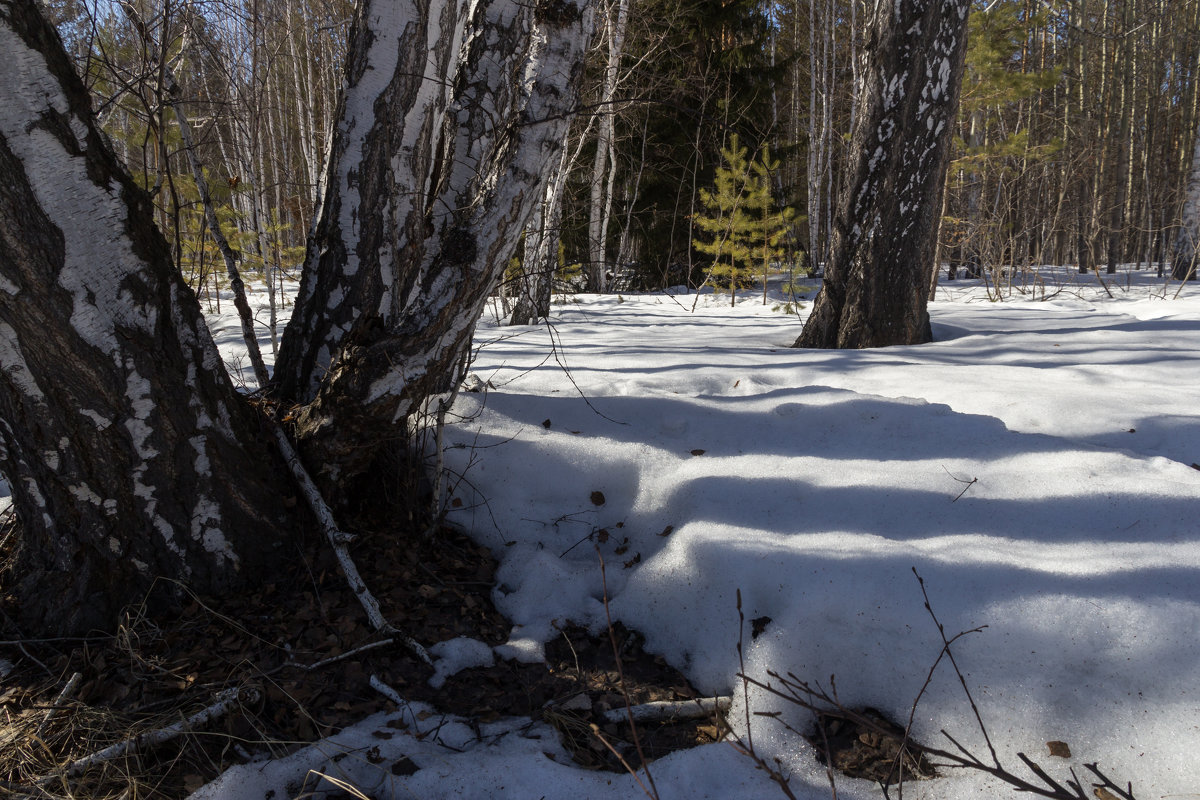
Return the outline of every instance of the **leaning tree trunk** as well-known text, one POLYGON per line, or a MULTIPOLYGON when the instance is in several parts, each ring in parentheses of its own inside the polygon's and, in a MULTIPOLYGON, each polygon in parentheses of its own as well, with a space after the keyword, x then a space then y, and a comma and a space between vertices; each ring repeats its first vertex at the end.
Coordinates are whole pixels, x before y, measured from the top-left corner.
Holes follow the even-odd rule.
POLYGON ((254 414, 232 388, 194 297, 172 265, 168 246, 153 223, 151 202, 120 166, 94 124, 86 91, 75 75, 53 28, 43 20, 34 0, 0 1, 0 51, 6 55, 0 100, 0 470, 9 478, 22 535, 15 590, 26 630, 64 634, 114 626, 121 608, 146 596, 161 577, 180 580, 201 592, 220 592, 264 571, 296 522, 281 464, 256 427, 254 414))
POLYGON ((932 338, 927 305, 944 181, 965 56, 970 0, 900 0, 875 5, 868 63, 852 135, 851 159, 838 205, 831 261, 812 313, 795 347, 858 348, 929 342, 932 338))
POLYGON ((452 391, 458 382, 478 316, 506 266, 558 160, 572 113, 593 17, 589 2, 562 0, 367 0, 360 5, 352 32, 342 121, 335 132, 318 221, 311 235, 304 282, 275 368, 280 396, 302 404, 296 431, 307 461, 329 490, 366 471, 390 443, 403 442, 403 426, 431 397, 452 391))

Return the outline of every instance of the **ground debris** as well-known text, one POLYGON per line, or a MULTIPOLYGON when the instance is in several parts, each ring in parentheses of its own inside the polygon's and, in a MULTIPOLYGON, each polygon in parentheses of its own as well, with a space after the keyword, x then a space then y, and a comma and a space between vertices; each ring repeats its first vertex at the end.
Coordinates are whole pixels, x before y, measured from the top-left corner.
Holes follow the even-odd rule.
POLYGON ((818 716, 816 729, 807 739, 815 748, 821 763, 832 766, 849 777, 860 778, 888 785, 911 780, 937 777, 937 773, 911 738, 906 740, 904 729, 873 708, 853 709, 853 714, 823 713, 818 716))

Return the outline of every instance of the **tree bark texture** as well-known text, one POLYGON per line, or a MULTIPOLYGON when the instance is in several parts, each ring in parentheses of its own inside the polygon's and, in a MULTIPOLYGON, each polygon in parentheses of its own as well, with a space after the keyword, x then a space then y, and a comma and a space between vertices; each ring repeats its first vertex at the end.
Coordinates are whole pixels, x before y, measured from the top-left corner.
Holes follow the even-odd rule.
POLYGON ((543 201, 533 214, 525 232, 522 271, 516 303, 509 321, 510 325, 532 325, 549 316, 554 274, 558 267, 563 198, 570 167, 568 150, 564 147, 559 164, 548 182, 543 201))
POLYGON ((266 569, 297 519, 287 500, 292 493, 281 464, 228 379, 194 297, 172 265, 168 246, 153 223, 151 202, 117 162, 94 125, 87 94, 34 0, 0 0, 0 51, 6 55, 0 87, 0 469, 10 480, 22 535, 15 589, 27 630, 79 633, 93 627, 112 629, 122 606, 143 599, 159 577, 182 580, 200 592, 221 592, 266 569))
POLYGON ((833 235, 832 257, 812 313, 795 345, 799 347, 860 348, 928 342, 932 339, 926 300, 932 271, 942 193, 965 56, 969 0, 898 0, 876 4, 871 29, 870 54, 852 133, 851 160, 839 200, 833 235))
POLYGON ((318 220, 310 239, 304 280, 275 371, 281 397, 303 404, 296 431, 306 460, 327 487, 366 470, 388 442, 403 441, 405 423, 432 396, 449 393, 458 383, 478 316, 511 257, 530 214, 540 201, 564 143, 593 21, 589 2, 565 0, 367 0, 360 5, 352 34, 341 122, 334 134, 318 220))

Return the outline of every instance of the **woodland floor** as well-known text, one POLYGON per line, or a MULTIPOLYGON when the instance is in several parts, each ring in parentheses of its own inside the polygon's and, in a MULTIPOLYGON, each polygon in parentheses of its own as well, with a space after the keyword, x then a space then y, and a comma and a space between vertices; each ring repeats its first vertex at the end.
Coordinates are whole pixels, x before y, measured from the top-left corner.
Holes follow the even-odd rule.
MULTIPOLYGON (((302 668, 379 640, 342 578, 330 549, 315 538, 297 544, 296 557, 266 584, 239 596, 202 599, 183 592, 183 605, 168 616, 130 608, 117 635, 70 641, 27 641, 14 629, 11 598, 3 598, 0 667, 9 670, 0 684, 0 786, 19 794, 78 759, 148 730, 165 727, 211 704, 217 692, 234 686, 256 700, 172 742, 92 768, 70 781, 55 777, 27 796, 113 797, 174 798, 185 796, 229 767, 266 753, 275 758, 394 705, 368 685, 373 674, 408 700, 425 701, 445 712, 485 722, 501 717, 522 716, 544 719, 558 729, 581 768, 624 770, 590 726, 594 723, 634 767, 640 764, 626 725, 606 724, 599 714, 610 708, 655 700, 688 699, 697 694, 679 672, 641 648, 641 636, 618 625, 596 637, 572 626, 546 647, 547 664, 507 662, 458 672, 438 690, 428 686, 432 670, 400 644, 386 645, 316 669, 302 668), (38 736, 37 732, 71 675, 83 677, 38 736), (613 639, 621 653, 624 681, 620 679, 613 657, 613 639)), ((406 543, 365 535, 352 546, 353 554, 392 624, 426 645, 462 635, 494 645, 505 643, 511 626, 490 602, 495 563, 488 551, 447 527, 432 540, 406 543)), ((643 752, 649 761, 671 751, 720 738, 721 719, 638 726, 643 752)), ((10 523, 0 549, 0 587, 14 549, 10 523)), ((412 765, 388 765, 398 775, 412 765)))

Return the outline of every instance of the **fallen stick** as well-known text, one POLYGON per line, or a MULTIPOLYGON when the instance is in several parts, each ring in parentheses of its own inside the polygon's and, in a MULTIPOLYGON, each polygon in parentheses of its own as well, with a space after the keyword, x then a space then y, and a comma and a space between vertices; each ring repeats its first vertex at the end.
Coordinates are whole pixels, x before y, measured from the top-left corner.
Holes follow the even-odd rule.
POLYGON ((80 672, 75 672, 71 677, 52 703, 43 720, 39 725, 34 736, 40 739, 51 721, 55 717, 63 703, 73 694, 83 676, 80 672))
POLYGON ((603 717, 606 722, 617 723, 628 721, 628 714, 636 722, 665 722, 678 720, 703 718, 708 717, 719 711, 726 711, 730 708, 732 697, 724 696, 678 701, 656 701, 629 707, 614 708, 604 712, 603 717))
POLYGON ((376 676, 372 675, 369 680, 369 685, 378 692, 402 708, 408 708, 408 702, 393 688, 385 683, 376 676))
POLYGON ((382 632, 393 634, 402 641, 426 664, 432 665, 432 660, 425 648, 414 639, 400 632, 386 620, 382 613, 378 602, 365 584, 347 548, 347 543, 354 538, 339 529, 328 505, 300 460, 298 455, 284 431, 276 425, 274 431, 278 447, 334 551, 345 578, 364 609, 373 628, 382 632))
MULTIPOLYGON (((200 711, 174 724, 137 735, 72 762, 66 769, 66 777, 77 777, 89 768, 117 758, 166 743, 195 728, 223 716, 240 703, 242 690, 235 688, 218 693, 213 703, 200 711)), ((60 775, 48 775, 37 780, 35 784, 42 786, 59 779, 60 775)))
POLYGON ((390 638, 367 644, 344 653, 321 660, 312 664, 304 664, 293 661, 284 662, 283 666, 300 669, 306 671, 314 671, 371 650, 393 644, 395 639, 390 638))

